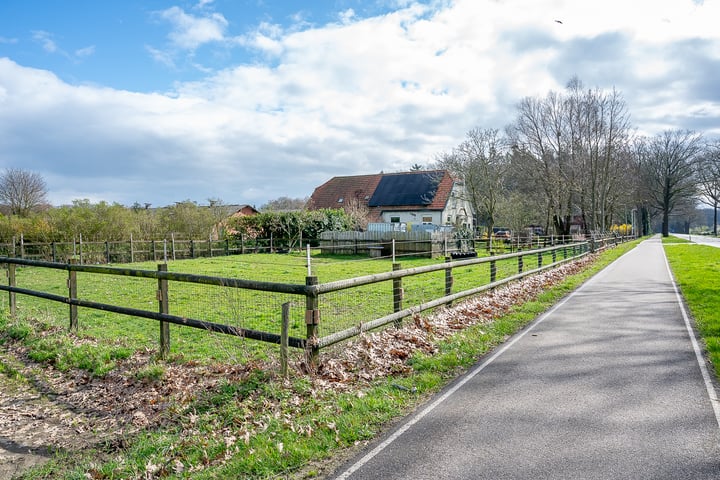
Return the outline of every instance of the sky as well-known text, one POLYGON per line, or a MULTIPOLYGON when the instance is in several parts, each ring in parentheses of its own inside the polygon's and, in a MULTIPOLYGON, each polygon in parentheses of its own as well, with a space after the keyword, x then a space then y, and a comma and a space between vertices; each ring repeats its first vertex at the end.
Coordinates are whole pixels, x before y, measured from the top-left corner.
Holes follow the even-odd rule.
POLYGON ((47 183, 49 203, 58 206, 82 199, 159 207, 188 199, 204 205, 210 200, 259 206, 279 197, 304 198, 332 177, 409 170, 414 164, 427 165, 459 144, 472 128, 503 128, 514 121, 520 100, 562 91, 574 75, 587 87, 618 91, 626 101, 631 123, 639 135, 655 135, 665 130, 690 129, 712 138, 720 135, 720 0, 317 0, 309 2, 262 0, 76 0, 63 2, 42 0, 1 0, 0 5, 0 169, 17 168, 39 173, 47 183))

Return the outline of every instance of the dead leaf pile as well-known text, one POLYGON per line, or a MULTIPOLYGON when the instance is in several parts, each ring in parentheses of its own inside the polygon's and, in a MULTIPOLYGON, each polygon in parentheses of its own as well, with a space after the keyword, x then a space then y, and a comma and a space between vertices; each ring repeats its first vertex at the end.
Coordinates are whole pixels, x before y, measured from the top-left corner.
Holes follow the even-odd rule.
POLYGON ((430 315, 415 315, 412 322, 406 322, 400 329, 391 328, 378 332, 362 335, 358 340, 344 343, 328 352, 322 360, 315 382, 318 386, 343 390, 358 388, 358 383, 365 383, 390 375, 407 373, 410 369, 406 361, 416 352, 436 354, 438 341, 472 325, 488 323, 508 312, 515 305, 531 300, 545 289, 560 282, 567 276, 581 271, 594 258, 587 257, 529 277, 441 309, 430 315))

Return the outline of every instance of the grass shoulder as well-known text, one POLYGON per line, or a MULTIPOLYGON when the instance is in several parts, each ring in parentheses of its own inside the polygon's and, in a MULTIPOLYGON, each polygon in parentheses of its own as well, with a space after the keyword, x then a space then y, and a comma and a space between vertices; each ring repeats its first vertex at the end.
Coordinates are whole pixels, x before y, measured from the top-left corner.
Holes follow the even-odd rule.
POLYGON ((717 286, 720 282, 720 249, 711 246, 687 244, 689 245, 665 245, 665 251, 674 276, 696 324, 697 330, 704 342, 708 356, 715 369, 717 375, 720 371, 720 316, 716 313, 720 311, 720 298, 717 294, 717 286))

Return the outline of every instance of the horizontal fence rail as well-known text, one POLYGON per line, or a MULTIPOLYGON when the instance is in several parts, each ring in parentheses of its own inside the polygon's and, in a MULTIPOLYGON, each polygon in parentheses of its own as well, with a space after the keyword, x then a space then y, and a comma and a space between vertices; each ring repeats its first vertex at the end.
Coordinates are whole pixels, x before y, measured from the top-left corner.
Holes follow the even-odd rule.
POLYGON ((77 260, 79 264, 120 263, 130 263, 150 261, 162 261, 237 255, 251 253, 273 253, 287 250, 285 238, 252 238, 241 235, 224 239, 178 239, 174 238, 155 240, 143 240, 133 239, 121 241, 93 241, 83 240, 82 236, 72 241, 44 242, 26 242, 23 237, 15 238, 8 242, 0 242, 0 256, 58 262, 67 262, 72 259, 77 260))
POLYGON ((0 285, 0 290, 8 292, 10 315, 17 315, 17 295, 29 296, 69 305, 70 331, 78 331, 78 307, 103 311, 158 321, 161 327, 160 346, 161 357, 169 353, 169 324, 210 331, 305 350, 309 360, 316 364, 321 349, 370 330, 394 323, 398 325, 405 318, 499 286, 581 257, 622 240, 618 237, 601 241, 586 241, 494 256, 456 260, 446 257, 442 263, 404 269, 396 262, 392 262, 392 271, 323 283, 309 272, 304 284, 282 283, 207 276, 167 271, 167 264, 158 264, 158 271, 93 265, 81 265, 73 262, 61 263, 6 257, 0 257, 0 263, 7 269, 8 285, 0 285), (129 283, 131 278, 152 281, 142 290, 156 296, 139 300, 143 305, 157 300, 157 311, 130 305, 110 304, 91 297, 91 286, 101 285, 105 277, 117 278, 129 283), (197 303, 209 302, 208 315, 225 318, 225 322, 192 314, 169 314, 174 294, 197 296, 197 303), (67 272, 66 286, 49 285, 43 290, 17 284, 30 281, 37 269, 67 272), (297 334, 302 324, 306 338, 290 335, 287 327, 292 305, 303 312, 304 317, 295 315, 293 327, 297 334), (194 291, 185 291, 183 285, 204 285, 214 289, 216 296, 206 300, 194 291), (225 300, 227 290, 244 293, 240 300, 225 300), (233 302, 232 308, 223 310, 221 302, 233 302), (261 314, 267 318, 263 323, 253 318, 261 314), (67 294, 56 293, 65 287, 67 294), (240 319, 243 326, 232 324, 240 319), (80 274, 86 283, 77 281, 80 274), (18 274, 27 269, 28 273, 18 274))
MULTIPOLYGON (((286 253, 308 243, 325 254, 346 255, 366 255, 371 257, 388 258, 395 256, 423 255, 432 257, 447 256, 462 258, 478 250, 498 254, 569 244, 585 240, 584 236, 560 236, 518 235, 507 238, 493 238, 492 243, 486 238, 470 237, 458 237, 446 232, 323 232, 319 239, 288 238, 284 237, 252 238, 242 235, 224 239, 178 239, 174 238, 155 240, 93 241, 84 240, 81 234, 77 240, 62 242, 28 242, 21 236, 5 243, 0 242, 0 256, 63 263, 73 260, 80 264, 108 264, 164 261, 260 253, 286 253)), ((597 242, 603 242, 615 237, 598 237, 597 242)), ((619 237, 623 241, 628 237, 619 237)))

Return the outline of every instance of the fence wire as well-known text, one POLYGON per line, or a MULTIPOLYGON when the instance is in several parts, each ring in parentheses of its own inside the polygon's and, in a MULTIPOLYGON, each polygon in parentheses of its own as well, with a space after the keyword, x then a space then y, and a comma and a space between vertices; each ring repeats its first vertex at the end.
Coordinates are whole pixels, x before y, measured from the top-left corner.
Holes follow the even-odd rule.
MULTIPOLYGON (((414 274, 320 294, 318 300, 319 318, 318 335, 324 337, 388 316, 399 310, 412 309, 449 295, 471 290, 569 257, 575 253, 570 246, 567 251, 543 252, 526 251, 520 260, 516 257, 485 261, 447 264, 451 271, 443 269, 418 274, 417 270, 444 263, 446 259, 409 256, 390 258, 368 258, 327 256, 314 252, 308 257, 305 252, 282 255, 259 254, 189 260, 169 263, 168 288, 168 314, 178 317, 253 331, 280 334, 284 303, 289 305, 289 337, 304 339, 307 334, 306 316, 307 298, 301 293, 282 293, 229 286, 233 279, 283 284, 285 292, 306 284, 309 274, 320 284, 342 280, 355 282, 359 276, 384 275, 399 269, 413 269, 414 274), (181 272, 191 272, 197 277, 213 272, 213 282, 182 281, 181 272)), ((159 267, 157 263, 133 264, 134 272, 124 267, 111 270, 107 267, 68 267, 28 266, 20 260, 16 270, 16 287, 68 298, 70 268, 77 279, 77 300, 158 313, 159 309, 159 279, 152 277, 159 267)), ((110 312, 106 310, 80 307, 78 311, 78 335, 119 342, 132 348, 158 349, 159 320, 110 312)), ((170 354, 210 361, 241 361, 269 348, 267 344, 210 331, 171 324, 170 354)), ((18 314, 25 316, 36 316, 52 326, 68 328, 69 323, 69 304, 38 298, 29 301, 18 294, 18 314)), ((6 293, 0 305, 7 310, 9 303, 6 293)))

